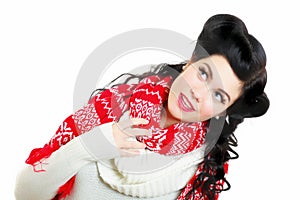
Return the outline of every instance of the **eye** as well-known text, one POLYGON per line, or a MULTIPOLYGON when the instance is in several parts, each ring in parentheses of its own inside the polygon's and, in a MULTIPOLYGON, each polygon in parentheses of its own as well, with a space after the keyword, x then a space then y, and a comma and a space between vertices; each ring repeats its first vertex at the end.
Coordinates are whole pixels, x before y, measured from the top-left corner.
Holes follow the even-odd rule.
POLYGON ((206 69, 199 68, 199 74, 202 80, 203 79, 205 82, 208 78, 208 73, 204 70, 206 69))
POLYGON ((214 98, 219 102, 223 104, 225 104, 225 99, 221 93, 217 91, 215 92, 214 93, 214 98))

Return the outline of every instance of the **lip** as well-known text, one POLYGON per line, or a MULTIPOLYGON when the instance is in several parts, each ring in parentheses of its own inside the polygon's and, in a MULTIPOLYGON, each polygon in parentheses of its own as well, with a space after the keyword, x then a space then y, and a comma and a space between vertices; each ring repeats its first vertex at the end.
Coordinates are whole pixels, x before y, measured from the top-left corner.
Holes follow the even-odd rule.
POLYGON ((178 104, 181 110, 185 111, 186 112, 191 112, 195 111, 195 109, 192 104, 186 96, 182 93, 180 93, 178 97, 178 104))

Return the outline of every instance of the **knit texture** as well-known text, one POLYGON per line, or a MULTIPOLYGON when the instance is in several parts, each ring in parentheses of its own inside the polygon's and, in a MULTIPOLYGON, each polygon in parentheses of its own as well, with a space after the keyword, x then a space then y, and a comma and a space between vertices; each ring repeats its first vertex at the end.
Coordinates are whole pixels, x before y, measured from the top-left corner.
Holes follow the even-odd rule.
MULTIPOLYGON (((180 191, 173 192, 162 196, 156 197, 152 197, 144 198, 129 196, 121 193, 112 188, 107 184, 103 180, 101 176, 98 172, 97 165, 96 163, 90 163, 81 169, 76 176, 76 180, 74 186, 74 191, 64 200, 172 200, 176 199, 180 191)), ((161 187, 159 184, 157 187, 161 187)))
MULTIPOLYGON (((42 148, 33 149, 25 163, 35 166, 42 159, 49 157, 52 153, 74 138, 91 130, 95 127, 108 122, 118 121, 124 112, 130 110, 130 117, 147 119, 150 123, 138 127, 152 130, 152 136, 137 137, 138 140, 146 144, 147 149, 160 154, 169 155, 178 155, 188 153, 200 147, 204 144, 206 131, 207 122, 180 123, 174 124, 166 128, 160 128, 161 112, 164 104, 167 99, 172 81, 171 77, 150 76, 144 79, 138 84, 121 84, 105 90, 95 96, 89 101, 87 105, 77 111, 65 119, 49 142, 42 148)), ((67 196, 71 191, 75 178, 73 177, 65 184, 59 188, 55 199, 61 199, 67 196)), ((189 182, 177 200, 183 200, 187 192, 191 190, 191 186, 196 177, 197 173, 202 171, 201 164, 197 172, 189 182)), ((201 197, 201 190, 197 190, 195 195, 201 197)))

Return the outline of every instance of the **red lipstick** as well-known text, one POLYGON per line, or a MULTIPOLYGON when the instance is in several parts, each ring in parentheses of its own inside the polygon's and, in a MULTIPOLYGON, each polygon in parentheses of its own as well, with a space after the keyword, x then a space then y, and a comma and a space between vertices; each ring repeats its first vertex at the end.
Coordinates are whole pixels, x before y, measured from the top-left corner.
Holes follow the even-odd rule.
POLYGON ((182 93, 180 93, 178 97, 178 104, 181 109, 186 112, 191 112, 195 111, 195 109, 192 104, 186 96, 182 93))

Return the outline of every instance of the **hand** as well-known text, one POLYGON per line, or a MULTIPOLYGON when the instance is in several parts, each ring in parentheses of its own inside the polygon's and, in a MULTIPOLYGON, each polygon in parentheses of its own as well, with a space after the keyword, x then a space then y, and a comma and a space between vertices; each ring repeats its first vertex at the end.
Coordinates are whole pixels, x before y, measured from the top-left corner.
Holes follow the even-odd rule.
POLYGON ((135 136, 151 136, 151 131, 146 129, 138 128, 134 128, 131 126, 135 125, 146 124, 149 122, 145 119, 139 118, 132 118, 127 120, 121 121, 112 125, 113 132, 113 136, 118 149, 119 149, 121 157, 122 156, 132 156, 140 154, 140 150, 146 148, 146 144, 137 141, 135 136))

